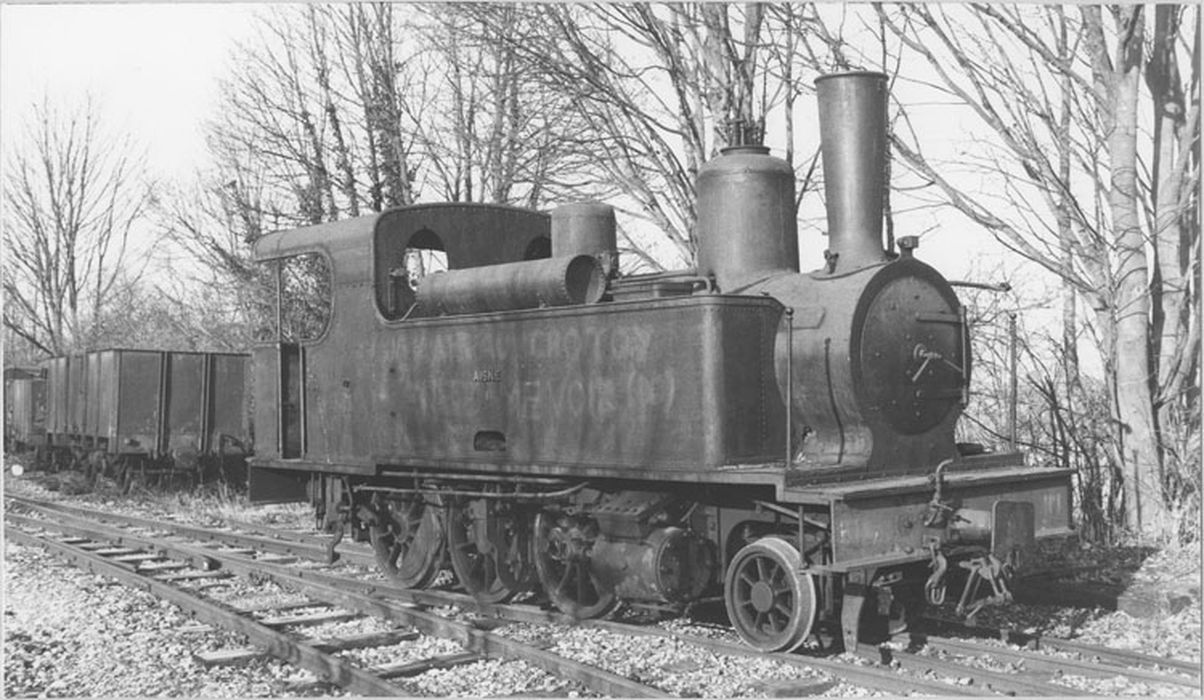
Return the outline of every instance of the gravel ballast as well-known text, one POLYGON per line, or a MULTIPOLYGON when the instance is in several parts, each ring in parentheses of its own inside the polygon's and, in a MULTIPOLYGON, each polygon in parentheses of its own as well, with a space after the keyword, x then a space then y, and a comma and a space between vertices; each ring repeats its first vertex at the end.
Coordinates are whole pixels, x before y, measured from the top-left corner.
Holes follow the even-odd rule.
POLYGON ((5 543, 4 688, 6 697, 59 696, 205 696, 212 697, 273 696, 282 694, 292 667, 270 659, 256 660, 239 667, 205 667, 192 658, 197 652, 241 645, 239 635, 218 631, 200 635, 178 630, 196 622, 172 604, 160 601, 147 593, 120 586, 67 565, 42 550, 5 543))
MULTIPOLYGON (((4 660, 5 696, 201 696, 210 697, 344 695, 341 689, 317 682, 311 673, 266 657, 235 666, 206 667, 194 658, 198 652, 246 646, 240 635, 219 631, 187 631, 197 623, 173 605, 74 568, 41 550, 5 543, 4 660)), ((716 654, 657 638, 639 637, 580 627, 510 626, 498 630, 510 637, 548 643, 551 650, 684 696, 723 697, 760 697, 783 694, 783 689, 827 696, 859 696, 879 694, 841 682, 827 673, 762 660, 716 654)), ((985 610, 981 624, 1004 624, 1054 636, 1068 636, 1092 643, 1199 661, 1201 605, 1197 596, 1185 610, 1150 620, 1105 611, 1020 605, 985 610)), ((312 523, 306 511, 297 507, 266 509, 241 507, 229 501, 177 496, 126 501, 110 492, 68 496, 46 491, 28 478, 5 477, 6 491, 150 517, 161 517, 212 526, 229 517, 288 525, 312 523)), ((436 696, 589 696, 589 691, 525 664, 482 661, 396 681, 401 688, 436 696)), ((426 637, 381 649, 348 651, 342 655, 367 665, 422 659, 461 651, 454 643, 426 637)), ((234 603, 296 600, 297 596, 270 584, 236 579, 229 584, 205 591, 210 597, 234 603)), ((1105 694, 1156 695, 1166 691, 1140 685, 1091 679, 1074 689, 1105 694)), ((341 632, 377 631, 388 627, 379 621, 360 620, 307 629, 305 634, 322 637, 341 632)), ((671 629, 724 638, 735 637, 730 630, 678 620, 662 624, 671 629)))

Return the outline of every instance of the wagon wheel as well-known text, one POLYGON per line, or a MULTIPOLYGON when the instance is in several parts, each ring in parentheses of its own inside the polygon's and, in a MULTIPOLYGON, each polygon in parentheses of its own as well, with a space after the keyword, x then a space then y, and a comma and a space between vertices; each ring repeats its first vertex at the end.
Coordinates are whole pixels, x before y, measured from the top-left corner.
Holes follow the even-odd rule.
POLYGON ((101 451, 96 451, 91 454, 87 460, 87 469, 86 474, 89 481, 94 487, 103 478, 109 478, 111 473, 114 457, 108 453, 101 451))
POLYGON ((116 476, 120 459, 119 455, 112 455, 107 453, 102 456, 101 467, 101 475, 106 478, 112 479, 116 476))
POLYGON ((145 457, 127 455, 122 457, 117 474, 117 479, 119 483, 120 492, 123 494, 129 494, 135 481, 138 481, 137 470, 141 469, 144 476, 145 471, 144 462, 145 457))
POLYGON ((370 528, 370 538, 379 566, 389 577, 408 588, 423 588, 429 585, 440 571, 444 550, 443 520, 441 510, 437 504, 429 503, 420 495, 379 499, 377 520, 370 528))
POLYGON ((552 603, 563 612, 579 619, 587 619, 599 617, 611 611, 618 602, 612 587, 599 579, 593 570, 590 559, 591 550, 598 535, 598 528, 594 519, 583 516, 571 516, 553 511, 543 511, 536 517, 534 540, 535 562, 539 580, 552 603))
POLYGON ((526 515, 510 504, 491 499, 478 498, 458 501, 451 504, 448 514, 448 545, 452 568, 463 587, 479 601, 485 603, 503 602, 529 589, 533 581, 533 569, 530 552, 530 525, 526 515))
POLYGON ((738 634, 747 644, 761 651, 790 651, 800 646, 809 634, 815 621, 818 605, 814 577, 800 572, 802 560, 798 550, 784 540, 776 537, 767 537, 751 543, 741 549, 729 565, 725 587, 725 603, 729 617, 738 634))

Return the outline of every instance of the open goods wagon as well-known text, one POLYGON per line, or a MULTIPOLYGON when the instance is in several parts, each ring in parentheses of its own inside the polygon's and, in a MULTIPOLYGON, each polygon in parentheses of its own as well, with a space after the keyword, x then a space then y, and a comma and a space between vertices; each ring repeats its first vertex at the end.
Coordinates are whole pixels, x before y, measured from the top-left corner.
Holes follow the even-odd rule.
POLYGON ((39 448, 45 445, 45 423, 46 407, 44 371, 36 368, 14 368, 4 369, 4 435, 6 451, 13 452, 39 448))
POLYGON ((134 474, 179 473, 194 477, 211 468, 232 469, 250 452, 251 435, 245 409, 247 354, 120 349, 108 349, 52 358, 47 364, 46 387, 47 404, 46 435, 52 458, 59 466, 80 465, 128 480, 134 474))

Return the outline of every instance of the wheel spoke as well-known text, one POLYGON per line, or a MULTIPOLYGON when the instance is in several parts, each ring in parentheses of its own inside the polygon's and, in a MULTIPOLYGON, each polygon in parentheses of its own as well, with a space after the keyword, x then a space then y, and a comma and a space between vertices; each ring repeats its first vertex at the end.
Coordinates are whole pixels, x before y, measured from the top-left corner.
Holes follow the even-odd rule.
POLYGON ((373 546, 381 569, 392 578, 407 587, 422 587, 428 584, 438 572, 441 551, 445 545, 441 519, 427 504, 417 499, 406 499, 396 498, 376 506, 381 517, 372 530, 373 546))
MULTIPOLYGON (((593 578, 589 558, 589 552, 597 532, 597 524, 586 516, 571 516, 545 511, 537 516, 535 527, 531 534, 535 555, 534 572, 553 604, 563 612, 581 619, 596 617, 608 611, 616 600, 614 593, 593 578)), ((521 522, 509 522, 495 530, 492 563, 501 581, 526 578, 526 565, 521 552, 527 547, 521 522)))
POLYGON ((562 575, 554 590, 557 591, 562 591, 567 584, 573 571, 572 564, 566 564, 562 575))
POLYGON ((585 571, 585 564, 580 564, 577 573, 577 601, 583 604, 586 600, 588 583, 587 578, 588 574, 585 571))

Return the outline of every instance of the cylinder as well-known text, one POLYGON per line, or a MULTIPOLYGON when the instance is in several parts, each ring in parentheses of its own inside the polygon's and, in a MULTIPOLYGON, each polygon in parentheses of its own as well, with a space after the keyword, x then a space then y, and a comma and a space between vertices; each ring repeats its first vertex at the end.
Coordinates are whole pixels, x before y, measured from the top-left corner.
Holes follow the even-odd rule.
POLYGON ((775 273, 798 272, 798 245, 794 195, 794 171, 784 160, 772 157, 765 146, 739 146, 724 149, 719 156, 700 167, 697 182, 697 267, 699 276, 713 275, 721 292, 732 292, 775 273))
POLYGON ((607 286, 600 263, 591 255, 577 255, 438 272, 422 278, 416 290, 417 305, 416 312, 419 316, 451 315, 492 312, 542 307, 594 303, 600 300, 607 286))
POLYGON ((597 540, 590 552, 590 570, 614 590, 617 595, 626 600, 676 604, 690 602, 699 598, 714 578, 718 559, 709 542, 692 531, 676 527, 663 527, 653 531, 642 541, 616 540, 603 537, 597 540))
POLYGON ((604 272, 609 278, 618 270, 618 260, 616 226, 614 207, 598 202, 586 201, 563 205, 551 210, 551 228, 552 256, 559 257, 587 254, 599 258, 604 272))
POLYGON ((829 251, 836 255, 832 271, 843 273, 883 261, 885 257, 882 240, 887 148, 887 75, 875 72, 850 72, 822 76, 816 80, 829 239, 829 251))

